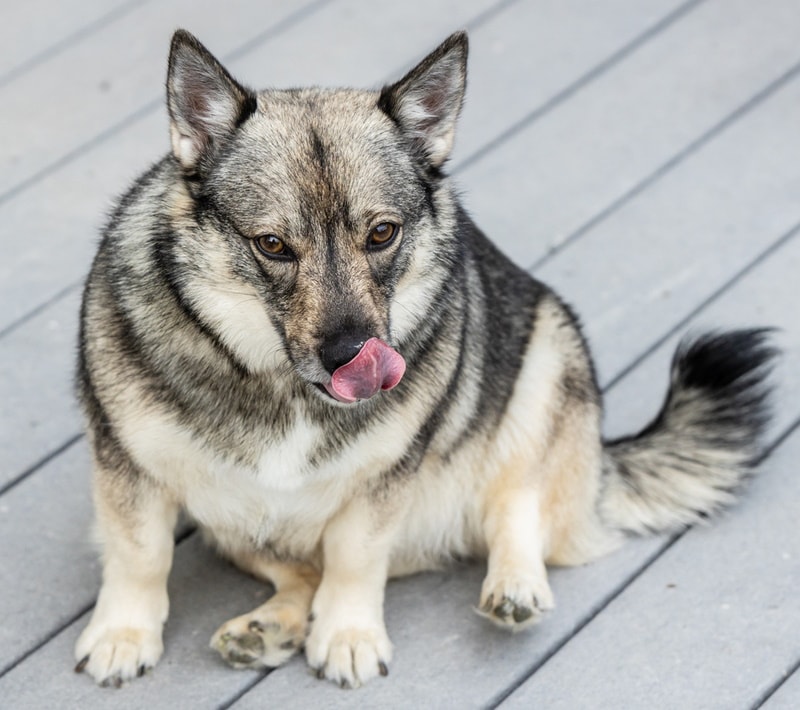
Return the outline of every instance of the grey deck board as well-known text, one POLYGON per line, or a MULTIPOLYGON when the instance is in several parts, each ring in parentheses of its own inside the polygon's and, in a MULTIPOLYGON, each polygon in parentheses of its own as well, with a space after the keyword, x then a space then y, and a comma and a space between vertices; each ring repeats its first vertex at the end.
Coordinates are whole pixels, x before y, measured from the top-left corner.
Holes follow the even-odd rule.
POLYGON ((453 160, 454 169, 459 172, 464 165, 527 127, 582 87, 592 82, 689 14, 698 6, 696 0, 661 0, 646 2, 631 0, 617 0, 600 4, 574 0, 545 0, 535 3, 522 3, 492 19, 481 30, 481 39, 471 44, 468 92, 459 125, 453 160))
POLYGON ((29 0, 23 3, 5 2, 0 10, 0 86, 23 75, 30 67, 47 60, 104 27, 108 23, 121 18, 143 0, 65 0, 55 3, 50 0, 29 0))
MULTIPOLYGON (((800 416, 800 336, 795 311, 800 238, 786 234, 799 220, 796 120, 800 81, 790 76, 768 91, 800 58, 795 46, 800 14, 797 1, 688 3, 622 0, 607 3, 454 1, 437 5, 345 2, 318 3, 299 20, 266 37, 277 16, 258 4, 240 0, 226 24, 212 5, 165 3, 163 14, 142 6, 25 72, 31 86, 58 87, 65 68, 92 72, 90 49, 108 54, 107 75, 131 90, 130 103, 111 108, 82 134, 54 131, 44 159, 32 145, 30 170, 88 140, 90 144, 19 193, 0 200, 0 240, 8 253, 0 267, 0 487, 40 461, 40 467, 0 496, 0 705, 19 707, 218 707, 243 695, 236 707, 286 706, 483 707, 506 697, 527 707, 530 692, 547 707, 561 696, 599 708, 610 698, 681 699, 683 708, 703 706, 715 684, 682 683, 681 667, 709 665, 716 684, 728 684, 728 707, 746 706, 800 662, 796 638, 798 608, 786 591, 797 587, 797 538, 789 527, 800 493, 790 480, 800 434, 783 441, 747 500, 714 528, 690 531, 675 543, 664 537, 639 540, 587 568, 551 571, 558 609, 531 633, 507 637, 473 614, 483 567, 467 566, 392 582, 387 592, 387 623, 397 651, 390 676, 351 694, 310 677, 301 658, 269 675, 230 671, 206 645, 217 624, 260 603, 268 590, 214 557, 194 534, 179 545, 171 581, 172 613, 165 634, 167 653, 153 675, 117 692, 102 691, 71 671, 71 650, 98 587, 98 565, 88 537, 91 509, 86 441, 56 452, 81 430, 70 389, 78 289, 109 197, 168 145, 163 107, 148 108, 162 84, 168 32, 179 24, 194 30, 220 55, 233 52, 233 73, 254 84, 346 84, 375 86, 396 75, 450 31, 465 24, 473 27, 470 92, 453 166, 479 224, 522 264, 531 264, 559 248, 537 271, 583 314, 608 392, 608 432, 622 433, 642 425, 662 400, 670 351, 686 327, 775 323, 787 354, 776 372, 779 394, 773 441, 800 416), (701 572, 724 566, 742 550, 742 564, 725 577, 727 600, 763 599, 778 606, 767 618, 744 614, 726 627, 717 592, 701 572), (666 638, 670 661, 656 689, 616 666, 606 649, 619 647, 651 669, 661 657, 651 631, 666 638), (750 670, 742 671, 747 645, 768 648, 750 670), (125 65, 122 38, 144 43, 131 53, 142 66, 125 65), (603 669, 576 684, 573 660, 603 669), (591 227, 564 247, 564 239, 592 219, 591 227), (675 574, 681 581, 668 597, 662 587, 675 574), (143 106, 146 110, 123 126, 117 122, 143 106), (3 336, 3 327, 31 313, 3 336), (138 29, 123 26, 146 17, 138 29)), ((796 673, 767 703, 789 708, 798 695, 796 673)), ((72 97, 79 111, 98 107, 89 82, 72 97)), ((0 86, 0 119, 9 119, 0 86)), ((14 151, 27 145, 24 129, 14 151)))
POLYGON ((0 536, 5 550, 0 579, 0 657, 0 669, 6 668, 43 641, 56 629, 68 623, 80 611, 93 603, 100 583, 100 568, 97 552, 91 544, 87 523, 92 519, 91 498, 88 494, 90 482, 90 457, 84 440, 71 448, 39 472, 5 494, 0 501, 0 536))
POLYGON ((80 305, 80 291, 76 289, 67 296, 0 341, 0 401, 4 402, 0 415, 0 489, 78 433, 82 425, 73 391, 73 376, 77 337, 78 313, 80 305))

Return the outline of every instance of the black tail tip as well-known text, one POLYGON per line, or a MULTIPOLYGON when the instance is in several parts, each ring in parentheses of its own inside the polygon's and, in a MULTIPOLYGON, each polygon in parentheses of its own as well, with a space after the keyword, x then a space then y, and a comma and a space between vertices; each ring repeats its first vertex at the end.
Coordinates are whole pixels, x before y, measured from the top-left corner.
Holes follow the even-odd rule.
POLYGON ((772 386, 768 378, 781 351, 770 342, 776 328, 758 328, 727 331, 713 331, 697 336, 689 336, 682 340, 676 352, 672 367, 673 389, 698 392, 708 404, 707 414, 716 427, 737 426, 746 428, 754 440, 759 442, 771 419, 771 402, 772 386))
POLYGON ((776 329, 772 328, 754 328, 719 332, 713 331, 697 336, 689 336, 683 339, 678 347, 673 363, 673 370, 682 386, 715 391, 738 387, 747 389, 763 382, 769 374, 780 351, 769 342, 776 329))

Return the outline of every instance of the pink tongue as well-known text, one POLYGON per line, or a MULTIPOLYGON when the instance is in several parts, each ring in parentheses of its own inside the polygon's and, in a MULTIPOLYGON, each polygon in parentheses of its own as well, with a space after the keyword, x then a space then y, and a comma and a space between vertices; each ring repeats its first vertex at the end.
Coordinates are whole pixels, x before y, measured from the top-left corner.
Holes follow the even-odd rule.
POLYGON ((330 383, 324 386, 333 397, 342 402, 350 403, 360 399, 367 399, 375 395, 378 391, 391 389, 399 383, 405 371, 405 362, 402 356, 385 343, 377 338, 371 338, 362 347, 359 353, 350 361, 334 371, 330 383))

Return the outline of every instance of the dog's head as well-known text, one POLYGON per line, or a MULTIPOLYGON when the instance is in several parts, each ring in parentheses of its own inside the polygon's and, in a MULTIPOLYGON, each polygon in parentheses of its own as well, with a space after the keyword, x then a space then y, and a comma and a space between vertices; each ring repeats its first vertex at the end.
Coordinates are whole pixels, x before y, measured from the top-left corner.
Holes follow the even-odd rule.
POLYGON ((450 154, 465 87, 467 40, 465 33, 454 34, 399 81, 378 91, 303 89, 254 93, 238 83, 192 35, 179 30, 173 38, 167 85, 173 156, 181 178, 172 202, 187 297, 207 324, 250 371, 260 371, 291 363, 297 374, 327 398, 349 403, 394 387, 404 374, 403 343, 420 327, 427 307, 447 273, 448 252, 453 251, 453 199, 441 169, 450 154))

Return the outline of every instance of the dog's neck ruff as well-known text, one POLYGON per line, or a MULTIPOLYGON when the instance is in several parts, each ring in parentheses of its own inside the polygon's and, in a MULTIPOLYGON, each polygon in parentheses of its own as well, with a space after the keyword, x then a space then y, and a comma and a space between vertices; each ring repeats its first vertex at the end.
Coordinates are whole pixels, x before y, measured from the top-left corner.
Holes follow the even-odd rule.
POLYGON ((354 358, 334 371, 330 382, 324 385, 328 393, 337 400, 344 403, 352 403, 358 400, 369 399, 382 390, 390 390, 398 384, 404 375, 406 365, 402 356, 396 351, 378 338, 370 338, 354 358))

